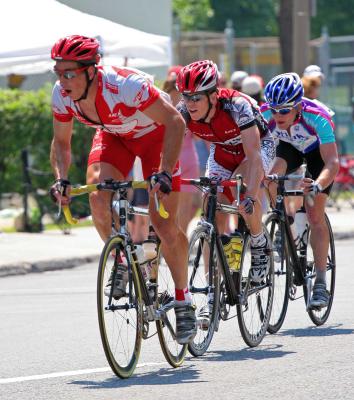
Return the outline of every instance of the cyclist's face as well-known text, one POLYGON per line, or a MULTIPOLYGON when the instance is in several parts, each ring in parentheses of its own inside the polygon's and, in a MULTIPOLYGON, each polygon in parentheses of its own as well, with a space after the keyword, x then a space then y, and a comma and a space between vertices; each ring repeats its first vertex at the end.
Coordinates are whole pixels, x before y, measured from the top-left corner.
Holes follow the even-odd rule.
POLYGON ((193 94, 183 94, 182 97, 192 120, 196 120, 196 121, 204 117, 208 110, 209 104, 207 95, 203 93, 195 93, 193 94))
POLYGON ((285 130, 289 128, 293 123, 299 110, 298 109, 297 107, 293 108, 292 108, 290 112, 286 114, 276 113, 272 115, 272 117, 275 121, 277 125, 280 129, 285 130))
POLYGON ((85 72, 86 68, 76 62, 70 61, 57 61, 54 67, 54 71, 57 75, 61 85, 68 96, 74 100, 80 97, 85 89, 86 85, 86 81, 85 72))

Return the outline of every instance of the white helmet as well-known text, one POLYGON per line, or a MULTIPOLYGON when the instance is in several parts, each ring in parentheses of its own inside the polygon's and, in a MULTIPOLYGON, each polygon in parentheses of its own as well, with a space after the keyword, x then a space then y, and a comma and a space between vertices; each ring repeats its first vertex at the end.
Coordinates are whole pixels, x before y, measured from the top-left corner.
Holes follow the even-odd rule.
POLYGON ((238 70, 240 71, 234 71, 231 76, 230 79, 232 84, 238 87, 241 87, 242 82, 248 75, 249 74, 245 71, 244 71, 238 70))
POLYGON ((310 65, 306 67, 303 74, 304 77, 320 77, 322 80, 325 77, 320 67, 316 65, 310 65))
POLYGON ((242 81, 241 90, 242 92, 251 96, 255 95, 261 92, 262 90, 262 86, 261 82, 259 78, 255 76, 248 76, 242 81))

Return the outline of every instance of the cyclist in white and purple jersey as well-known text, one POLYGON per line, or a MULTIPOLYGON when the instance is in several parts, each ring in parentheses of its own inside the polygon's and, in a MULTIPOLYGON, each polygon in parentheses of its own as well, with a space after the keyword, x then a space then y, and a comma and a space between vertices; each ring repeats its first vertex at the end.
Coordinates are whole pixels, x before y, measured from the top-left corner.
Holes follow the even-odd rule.
MULTIPOLYGON (((295 73, 287 73, 276 76, 266 85, 264 94, 266 102, 261 108, 261 112, 268 122, 269 128, 272 133, 279 141, 276 151, 276 159, 271 173, 281 174, 293 172, 306 162, 309 175, 302 180, 301 185, 305 194, 314 194, 313 204, 305 204, 308 218, 311 229, 311 236, 310 240, 315 259, 316 277, 313 293, 310 303, 311 307, 326 307, 330 298, 326 288, 326 267, 329 242, 329 234, 325 220, 325 204, 339 167, 337 149, 334 132, 334 125, 330 115, 327 110, 314 102, 303 97, 303 85, 299 76, 295 73)), ((270 191, 274 200, 276 191, 274 185, 270 185, 270 191)))

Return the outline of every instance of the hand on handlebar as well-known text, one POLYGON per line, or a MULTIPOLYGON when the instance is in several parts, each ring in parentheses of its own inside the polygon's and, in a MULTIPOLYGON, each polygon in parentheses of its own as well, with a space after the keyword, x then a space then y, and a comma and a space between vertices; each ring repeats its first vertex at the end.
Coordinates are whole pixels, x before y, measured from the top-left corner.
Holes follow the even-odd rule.
POLYGON ((70 196, 71 184, 69 180, 63 179, 56 179, 49 191, 52 201, 56 203, 65 205, 70 203, 70 196))
POLYGON ((244 213, 250 215, 254 213, 255 200, 248 196, 248 197, 241 201, 239 208, 239 210, 241 214, 244 213))
POLYGON ((301 186, 303 190, 305 195, 316 195, 322 192, 323 189, 321 185, 317 182, 310 178, 304 178, 302 181, 301 186))
POLYGON ((163 171, 158 173, 154 174, 150 177, 151 187, 153 188, 158 185, 157 190, 158 190, 164 194, 169 194, 172 190, 172 175, 166 171, 163 171))

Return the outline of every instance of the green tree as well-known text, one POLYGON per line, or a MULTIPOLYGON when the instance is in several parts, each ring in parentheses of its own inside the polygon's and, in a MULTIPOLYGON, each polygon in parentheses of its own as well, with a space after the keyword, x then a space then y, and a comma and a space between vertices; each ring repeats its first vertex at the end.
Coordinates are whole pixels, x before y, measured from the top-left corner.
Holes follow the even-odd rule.
POLYGON ((210 19, 213 15, 213 10, 210 5, 210 0, 173 0, 173 12, 175 16, 177 16, 180 22, 182 31, 207 30, 209 26, 210 19))
POLYGON ((273 36, 278 34, 278 28, 276 18, 276 12, 278 4, 278 0, 255 0, 251 1, 247 0, 211 0, 211 4, 214 14, 210 21, 209 30, 222 31, 224 30, 227 19, 231 19, 233 22, 236 36, 239 37, 264 36, 273 36))
POLYGON ((354 0, 339 1, 337 0, 317 0, 317 16, 311 20, 311 29, 312 37, 319 37, 321 34, 321 30, 323 26, 327 26, 330 36, 353 35, 354 31, 353 23, 354 19, 354 0))

